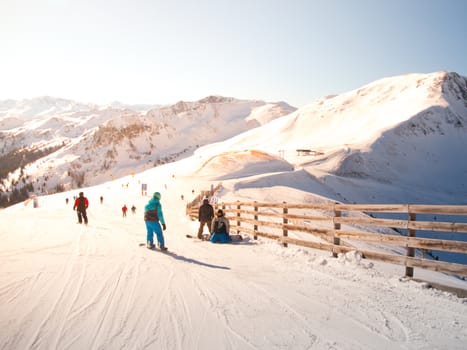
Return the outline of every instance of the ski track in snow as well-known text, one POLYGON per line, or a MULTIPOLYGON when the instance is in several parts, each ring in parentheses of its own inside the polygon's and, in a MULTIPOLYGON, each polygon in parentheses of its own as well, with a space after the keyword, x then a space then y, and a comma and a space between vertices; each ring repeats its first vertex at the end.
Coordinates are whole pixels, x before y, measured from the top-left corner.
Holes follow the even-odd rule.
MULTIPOLYGON (((317 274, 316 289, 307 294, 293 289, 287 289, 290 295, 280 295, 265 277, 257 281, 241 270, 223 270, 219 274, 217 269, 185 261, 173 255, 150 251, 136 246, 136 239, 131 236, 124 238, 137 248, 130 249, 128 264, 121 263, 109 268, 108 274, 93 286, 94 291, 86 303, 81 306, 80 301, 84 294, 86 277, 92 270, 90 261, 101 256, 104 245, 98 244, 99 237, 85 227, 71 247, 68 261, 59 272, 60 279, 49 278, 41 288, 37 304, 19 323, 25 325, 32 316, 42 314, 42 299, 55 300, 43 318, 35 321, 34 332, 29 343, 23 344, 20 334, 6 346, 30 349, 43 348, 75 348, 83 346, 90 349, 111 348, 119 345, 112 340, 122 337, 130 344, 142 349, 159 348, 184 349, 189 347, 204 348, 208 339, 210 344, 216 341, 230 349, 281 349, 296 341, 308 350, 316 346, 323 348, 338 348, 353 341, 344 337, 339 338, 332 329, 326 334, 317 335, 313 330, 321 322, 327 322, 354 329, 360 339, 377 334, 380 338, 381 348, 390 349, 393 343, 422 340, 421 335, 406 329, 402 321, 380 304, 377 298, 361 301, 353 299, 345 284, 341 288, 338 277, 328 282, 329 276, 317 274), (272 308, 277 316, 276 327, 270 328, 269 322, 264 328, 253 320, 272 308), (94 320, 92 330, 88 329, 89 339, 87 344, 79 339, 76 329, 85 318, 94 320), (154 283, 144 296, 143 305, 139 307, 138 292, 143 283, 140 279, 154 278, 154 283), (145 321, 141 331, 136 331, 128 321, 135 310, 145 321), (333 295, 323 294, 320 289, 333 284, 333 295), (298 300, 297 295, 304 299, 297 307, 287 300, 298 300), (328 315, 322 320, 313 318, 313 312, 328 315), (244 329, 243 322, 247 322, 252 329, 244 329), (367 306, 362 311, 360 302, 366 302, 367 306), (378 310, 368 315, 367 308, 378 310), (256 337, 257 332, 265 335, 260 338, 256 337), (122 290, 130 290, 126 297, 122 290), (189 334, 200 335, 193 339, 189 334), (204 314, 200 322, 199 312, 204 314), (221 334, 217 340, 213 334, 221 334), (59 326, 52 330, 51 325, 59 326)), ((236 246, 228 247, 212 246, 207 242, 190 246, 193 254, 203 256, 209 249, 241 248, 236 246)), ((22 288, 35 290, 40 276, 48 272, 44 271, 22 288)), ((260 263, 266 276, 277 271, 260 263)), ((112 246, 109 250, 120 255, 119 249, 112 246)), ((364 344, 354 343, 355 348, 365 348, 364 344)), ((283 282, 293 282, 294 275, 283 282)), ((18 290, 13 283, 10 289, 18 290)))
MULTIPOLYGON (((19 236, 18 242, 3 233, 4 243, 0 249, 1 272, 0 277, 0 349, 177 349, 330 349, 420 349, 430 344, 434 348, 443 348, 442 330, 448 327, 459 340, 451 344, 463 344, 462 330, 467 324, 465 305, 440 292, 414 287, 414 282, 404 282, 393 276, 388 277, 371 268, 330 258, 322 254, 305 253, 299 248, 284 248, 267 240, 251 241, 246 244, 219 245, 185 238, 196 224, 184 221, 179 214, 168 219, 171 224, 164 235, 170 252, 152 251, 138 245, 145 241, 145 229, 141 217, 129 215, 126 219, 106 214, 108 207, 98 206, 89 212, 89 226, 71 224, 69 211, 59 210, 53 216, 58 228, 45 233, 45 241, 35 228, 44 226, 39 212, 26 231, 21 223, 2 215, 2 222, 19 236)), ((166 213, 176 213, 178 204, 167 202, 166 213)))

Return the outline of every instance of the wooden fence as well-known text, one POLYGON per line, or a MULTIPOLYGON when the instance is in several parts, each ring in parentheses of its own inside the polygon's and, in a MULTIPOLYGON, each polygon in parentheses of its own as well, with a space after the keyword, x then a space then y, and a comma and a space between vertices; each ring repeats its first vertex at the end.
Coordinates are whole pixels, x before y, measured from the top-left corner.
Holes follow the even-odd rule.
MULTIPOLYGON (((216 203, 214 207, 223 209, 231 224, 231 232, 251 234, 256 240, 258 236, 280 241, 285 247, 289 244, 330 251, 336 258, 338 253, 344 253, 357 250, 366 258, 404 266, 406 277, 413 277, 414 267, 463 276, 467 276, 467 265, 426 258, 426 252, 441 251, 467 254, 467 242, 463 240, 456 240, 432 238, 424 238, 422 233, 417 238, 417 233, 427 232, 445 234, 454 232, 467 235, 467 223, 452 221, 451 216, 467 222, 467 206, 439 205, 378 204, 310 204, 284 203, 235 202, 231 203, 216 203), (367 243, 378 243, 378 246, 389 248, 382 251, 367 243), (396 216, 391 218, 374 217, 377 215, 396 216), (405 254, 396 253, 397 248, 405 254)), ((199 206, 192 206, 187 209, 187 214, 196 220, 199 206)))
POLYGON ((213 188, 209 190, 200 191, 200 193, 189 202, 186 206, 186 214, 193 218, 197 218, 199 206, 200 206, 204 198, 208 198, 212 199, 214 195, 216 195, 222 187, 222 183, 218 183, 215 187, 214 185, 213 188))

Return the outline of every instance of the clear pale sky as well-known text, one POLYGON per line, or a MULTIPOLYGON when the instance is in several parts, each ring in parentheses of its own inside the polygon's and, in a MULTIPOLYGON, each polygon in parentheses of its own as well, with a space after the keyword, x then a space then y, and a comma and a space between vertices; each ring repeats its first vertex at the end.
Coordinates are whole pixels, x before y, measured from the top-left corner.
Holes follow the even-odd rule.
POLYGON ((444 70, 467 76, 467 0, 180 0, 0 0, 0 100, 30 98, 45 95, 101 104, 117 101, 128 103, 173 103, 180 100, 193 101, 213 94, 240 98, 287 102, 299 108, 322 96, 345 92, 384 77, 409 73, 427 73, 444 70))

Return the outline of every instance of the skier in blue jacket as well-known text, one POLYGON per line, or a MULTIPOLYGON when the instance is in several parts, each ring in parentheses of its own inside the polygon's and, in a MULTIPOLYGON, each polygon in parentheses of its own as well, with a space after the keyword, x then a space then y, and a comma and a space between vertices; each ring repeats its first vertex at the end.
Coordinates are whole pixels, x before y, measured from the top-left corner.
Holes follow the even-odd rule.
POLYGON ((160 201, 161 195, 159 192, 155 192, 152 197, 146 205, 144 209, 144 218, 147 230, 147 248, 153 249, 155 246, 153 242, 153 234, 155 233, 157 238, 158 244, 160 249, 164 251, 166 250, 164 238, 162 230, 166 231, 166 226, 164 218, 160 201))

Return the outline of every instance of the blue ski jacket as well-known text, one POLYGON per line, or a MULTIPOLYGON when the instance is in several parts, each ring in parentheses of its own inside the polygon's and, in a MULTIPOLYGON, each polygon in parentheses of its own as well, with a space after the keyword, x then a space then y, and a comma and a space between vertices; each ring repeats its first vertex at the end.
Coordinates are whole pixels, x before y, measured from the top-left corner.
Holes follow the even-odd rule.
POLYGON ((144 209, 146 215, 146 212, 156 210, 157 212, 158 217, 159 221, 161 224, 165 224, 165 221, 162 210, 162 206, 159 199, 154 197, 152 197, 146 205, 144 209))

